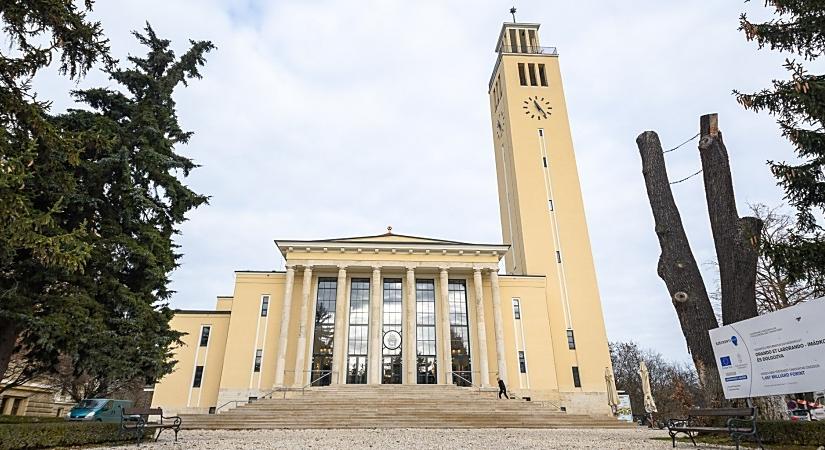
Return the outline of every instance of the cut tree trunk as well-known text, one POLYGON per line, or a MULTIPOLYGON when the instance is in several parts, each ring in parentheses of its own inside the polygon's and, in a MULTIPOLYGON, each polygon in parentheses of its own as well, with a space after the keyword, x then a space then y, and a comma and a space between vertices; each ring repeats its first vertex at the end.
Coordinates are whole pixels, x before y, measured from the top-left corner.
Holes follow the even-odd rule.
POLYGON ((640 134, 636 141, 641 156, 645 183, 655 223, 655 229, 661 249, 657 272, 667 286, 700 381, 710 407, 718 405, 723 401, 722 389, 708 330, 719 327, 697 264, 689 244, 670 186, 659 136, 655 132, 649 131, 640 134))
POLYGON ((728 154, 718 127, 718 117, 715 113, 701 116, 699 150, 701 159, 708 211, 720 273, 722 318, 725 325, 754 317, 758 314, 755 296, 756 272, 759 240, 761 235, 762 221, 754 217, 739 218, 736 206, 728 154))

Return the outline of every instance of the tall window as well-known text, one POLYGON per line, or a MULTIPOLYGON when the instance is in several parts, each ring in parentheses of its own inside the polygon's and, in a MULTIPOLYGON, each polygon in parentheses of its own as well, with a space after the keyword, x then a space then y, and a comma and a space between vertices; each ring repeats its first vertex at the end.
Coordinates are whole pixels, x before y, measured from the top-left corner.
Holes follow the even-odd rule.
POLYGON ((572 329, 568 329, 570 330, 567 330, 567 338, 569 349, 574 349, 576 348, 575 343, 574 333, 572 329))
POLYGON ((547 87, 548 85, 546 73, 545 66, 544 64, 538 64, 539 82, 540 80, 541 86, 547 87))
POLYGON ((451 355, 452 363, 453 383, 460 386, 472 386, 472 371, 469 340, 470 342, 466 288, 466 280, 450 280, 448 284, 448 298, 450 317, 451 355))
POLYGON ((579 369, 577 366, 573 366, 572 369, 572 373, 573 377, 574 387, 581 388, 581 384, 580 377, 579 369))
POLYGON ((402 348, 401 344, 402 328, 402 279, 384 279, 383 288, 383 332, 382 336, 383 350, 383 361, 382 384, 400 384, 402 380, 402 348))
POLYGON ((254 363, 254 372, 260 372, 261 370, 262 356, 262 349, 257 349, 256 351, 254 363))
POLYGON ((266 317, 268 314, 269 304, 270 298, 268 295, 262 297, 261 310, 261 317, 266 317))
POLYGON ((193 388, 200 388, 201 386, 203 376, 204 366, 196 366, 193 381, 193 388))
POLYGON ((535 64, 529 62, 528 67, 528 72, 530 80, 530 85, 532 86, 536 86, 538 85, 536 77, 535 66, 535 64))
POLYGON ((512 298, 513 305, 514 319, 521 319, 520 300, 515 298, 513 300, 512 298))
POLYGON ((203 326, 201 330, 200 342, 200 346, 205 348, 208 344, 210 333, 211 327, 209 326, 203 326))
POLYGON ((417 384, 437 384, 436 351, 435 293, 434 280, 416 280, 416 328, 417 384))
POLYGON ((518 351, 518 356, 520 373, 527 373, 525 354, 524 351, 518 351))
POLYGON ((350 304, 347 371, 347 384, 366 384, 367 380, 368 346, 369 309, 370 291, 370 279, 353 279, 351 283, 350 304))
POLYGON ((527 81, 524 63, 518 63, 518 69, 520 85, 523 86, 527 86, 527 81))
POLYGON ((331 381, 331 372, 332 366, 333 344, 337 288, 337 278, 318 278, 317 298, 313 344, 312 369, 310 376, 313 385, 318 386, 328 385, 331 381))

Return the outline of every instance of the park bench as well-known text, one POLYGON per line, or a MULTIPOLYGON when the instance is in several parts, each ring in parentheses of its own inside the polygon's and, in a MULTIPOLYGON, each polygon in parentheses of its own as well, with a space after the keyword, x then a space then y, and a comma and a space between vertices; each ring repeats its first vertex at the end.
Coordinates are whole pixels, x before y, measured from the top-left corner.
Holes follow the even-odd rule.
POLYGON ((740 408, 694 409, 689 410, 687 419, 669 419, 667 423, 668 432, 672 439, 673 447, 676 448, 675 441, 677 433, 685 433, 696 447, 694 436, 703 433, 729 434, 736 444, 736 449, 739 449, 741 438, 747 436, 753 436, 758 443, 760 448, 764 449, 756 427, 757 414, 756 408, 750 407, 740 408), (728 417, 724 427, 720 426, 705 426, 698 420, 709 418, 719 418, 728 417))
POLYGON ((177 436, 181 426, 182 420, 179 416, 174 416, 168 417, 164 416, 161 408, 124 408, 122 410, 120 426, 121 432, 134 434, 138 445, 148 430, 154 433, 157 429, 156 441, 164 430, 169 429, 173 430, 175 434, 175 443, 177 440, 177 436), (149 416, 157 416, 157 420, 151 420, 149 416))

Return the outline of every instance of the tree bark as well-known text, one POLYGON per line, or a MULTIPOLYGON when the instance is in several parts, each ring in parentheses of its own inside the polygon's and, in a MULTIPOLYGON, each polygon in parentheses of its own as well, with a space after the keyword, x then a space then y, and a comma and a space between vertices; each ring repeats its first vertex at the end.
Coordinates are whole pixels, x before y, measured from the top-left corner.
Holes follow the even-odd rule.
POLYGON ((0 318, 0 380, 2 380, 8 369, 15 347, 20 330, 20 327, 13 321, 8 319, 0 318))
POLYGON ((723 324, 728 324, 754 317, 758 314, 755 299, 756 271, 758 256, 758 247, 762 225, 762 221, 754 217, 739 218, 736 206, 728 154, 718 127, 718 117, 715 113, 701 116, 699 148, 703 172, 707 205, 719 268, 721 289, 721 304, 723 324))
POLYGON ((721 385, 709 335, 708 330, 719 327, 698 267, 682 224, 681 218, 673 197, 669 182, 660 140, 655 132, 648 131, 640 134, 636 141, 641 156, 645 183, 655 223, 655 229, 661 249, 657 272, 667 286, 700 381, 710 406, 719 405, 723 399, 721 385))

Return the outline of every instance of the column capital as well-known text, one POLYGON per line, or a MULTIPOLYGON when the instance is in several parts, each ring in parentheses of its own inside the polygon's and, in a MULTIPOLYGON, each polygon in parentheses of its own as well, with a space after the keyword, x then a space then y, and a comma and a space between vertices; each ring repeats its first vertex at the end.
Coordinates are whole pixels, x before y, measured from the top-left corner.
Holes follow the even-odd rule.
POLYGON ((485 269, 479 266, 474 266, 473 269, 474 274, 476 273, 480 273, 485 269))
POLYGON ((416 272, 415 271, 415 266, 409 265, 407 266, 406 267, 405 265, 406 271, 408 274, 416 272))
POLYGON ((313 265, 309 264, 307 264, 301 265, 306 273, 307 271, 311 273, 313 269, 313 265))
POLYGON ((440 266, 439 269, 440 274, 447 274, 448 272, 448 267, 444 266, 440 266))
POLYGON ((348 267, 348 265, 344 264, 338 264, 337 267, 339 271, 339 274, 343 271, 345 274, 348 267))
POLYGON ((296 265, 292 263, 287 263, 285 266, 286 271, 294 271, 296 267, 296 265))
POLYGON ((375 272, 380 272, 382 268, 382 266, 378 265, 373 265, 372 267, 372 271, 375 272))

